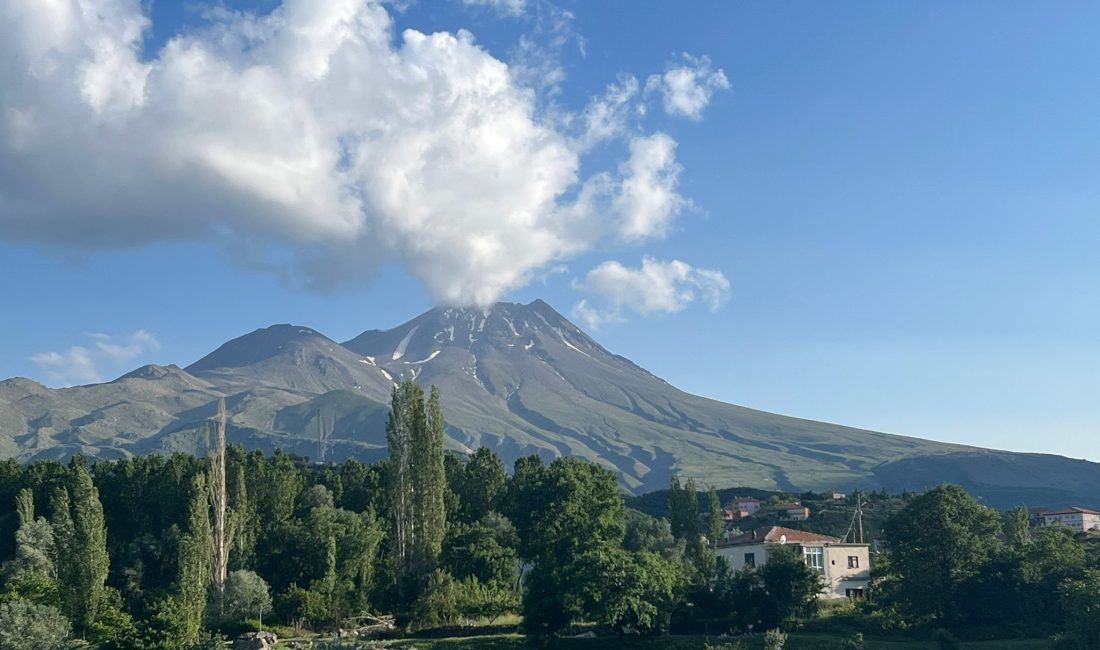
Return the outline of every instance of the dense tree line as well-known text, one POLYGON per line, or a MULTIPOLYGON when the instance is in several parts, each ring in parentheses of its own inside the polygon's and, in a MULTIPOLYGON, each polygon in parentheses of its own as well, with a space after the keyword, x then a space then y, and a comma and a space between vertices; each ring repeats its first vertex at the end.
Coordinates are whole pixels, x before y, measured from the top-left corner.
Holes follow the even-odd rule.
POLYGON ((915 497, 886 523, 885 552, 875 567, 877 601, 868 607, 868 613, 886 627, 921 629, 943 627, 963 637, 984 638, 1060 635, 1062 647, 1100 649, 1100 558, 1088 553, 1087 547, 1069 527, 1053 526, 1033 529, 1028 525, 1026 508, 1020 507, 1002 514, 984 506, 957 486, 944 485, 915 497))

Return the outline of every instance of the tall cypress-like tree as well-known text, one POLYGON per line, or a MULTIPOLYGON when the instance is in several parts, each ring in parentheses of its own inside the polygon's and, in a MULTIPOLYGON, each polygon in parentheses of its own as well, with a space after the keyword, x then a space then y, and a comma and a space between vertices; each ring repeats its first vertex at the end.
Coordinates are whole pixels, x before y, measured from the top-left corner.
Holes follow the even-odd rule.
POLYGON ((707 508, 707 535, 712 546, 716 547, 721 539, 724 528, 722 518, 722 513, 720 499, 714 486, 710 486, 708 493, 707 508))
POLYGON ((423 391, 415 382, 407 381, 394 389, 387 429, 387 440, 390 457, 389 486, 393 511, 392 538, 395 575, 401 595, 406 599, 414 598, 420 586, 437 566, 446 520, 444 497, 446 486, 443 458, 444 423, 437 390, 433 389, 426 406, 423 391))
POLYGON ((106 531, 102 503, 85 463, 73 461, 68 489, 58 489, 54 496, 52 525, 54 530, 58 580, 63 608, 79 633, 85 633, 95 621, 105 598, 109 561, 106 545, 106 531))
POLYGON ((399 592, 403 595, 410 572, 409 561, 411 540, 413 536, 412 523, 412 477, 410 469, 410 446, 411 430, 416 424, 415 406, 418 394, 423 398, 419 387, 411 382, 405 382, 393 389, 391 400, 391 410, 386 428, 389 465, 388 487, 392 506, 392 521, 391 538, 394 572, 399 592))
POLYGON ((221 398, 218 403, 218 417, 216 427, 216 439, 214 449, 210 456, 209 477, 210 499, 213 512, 213 528, 212 532, 213 550, 213 582, 218 613, 221 613, 224 597, 225 582, 227 578, 232 534, 228 526, 228 496, 226 462, 227 458, 226 436, 227 416, 225 400, 221 398))
POLYGON ((177 597, 179 606, 181 641, 184 646, 196 643, 199 638, 206 609, 208 588, 212 580, 214 553, 213 534, 211 525, 206 481, 204 473, 197 473, 192 484, 187 530, 180 541, 178 555, 177 597))
POLYGON ((427 405, 425 426, 416 428, 421 437, 413 441, 414 454, 418 459, 415 469, 415 475, 418 479, 418 488, 416 492, 419 519, 421 523, 417 554, 418 574, 427 578, 437 567, 446 525, 445 497, 446 483, 444 464, 444 445, 445 427, 438 388, 432 386, 427 405))

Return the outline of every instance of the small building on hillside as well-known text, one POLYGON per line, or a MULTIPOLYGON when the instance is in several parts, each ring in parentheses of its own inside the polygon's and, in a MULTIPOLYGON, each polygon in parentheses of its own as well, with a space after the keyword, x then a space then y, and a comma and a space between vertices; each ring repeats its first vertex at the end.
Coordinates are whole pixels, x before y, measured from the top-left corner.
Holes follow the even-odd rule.
POLYGON ((787 503, 776 505, 776 511, 781 519, 792 521, 806 521, 810 516, 811 512, 809 508, 799 503, 787 503))
POLYGON ((723 508, 722 514, 724 521, 737 521, 755 515, 760 509, 762 505, 761 501, 752 497, 736 497, 723 508))
POLYGON ((847 494, 843 492, 839 491, 832 491, 830 494, 832 500, 837 501, 845 500, 847 498, 847 494))
POLYGON ((1064 509, 1042 512, 1043 525, 1062 525, 1070 527, 1076 532, 1083 532, 1096 529, 1100 530, 1100 512, 1078 507, 1072 507, 1064 509))
POLYGON ((763 566, 776 547, 793 544, 799 548, 807 565, 819 572, 823 578, 823 587, 819 597, 824 599, 861 598, 866 594, 870 580, 870 564, 869 545, 843 543, 839 538, 776 526, 765 526, 728 539, 717 545, 716 555, 727 558, 734 570, 763 566))

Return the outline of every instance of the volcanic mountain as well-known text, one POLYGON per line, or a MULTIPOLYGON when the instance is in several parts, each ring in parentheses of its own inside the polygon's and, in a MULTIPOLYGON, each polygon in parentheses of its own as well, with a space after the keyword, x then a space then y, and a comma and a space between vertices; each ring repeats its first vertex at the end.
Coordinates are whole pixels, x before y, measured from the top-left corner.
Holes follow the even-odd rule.
POLYGON ((277 325, 236 338, 186 368, 147 366, 104 384, 52 390, 23 378, 0 382, 0 454, 26 460, 81 452, 103 457, 179 450, 202 453, 218 398, 225 397, 231 414, 230 441, 270 451, 277 446, 315 459, 380 458, 385 452, 386 401, 395 382, 410 379, 441 389, 450 450, 464 452, 483 445, 493 448, 509 462, 525 454, 581 456, 613 468, 625 489, 638 493, 665 487, 674 473, 719 486, 741 485, 790 491, 841 488, 922 489, 944 481, 957 482, 997 506, 1023 502, 1094 505, 1100 500, 1100 465, 1056 456, 995 451, 868 431, 763 412, 688 394, 605 348, 541 300, 527 305, 499 303, 489 310, 436 308, 390 330, 371 330, 340 344, 305 326, 277 325))

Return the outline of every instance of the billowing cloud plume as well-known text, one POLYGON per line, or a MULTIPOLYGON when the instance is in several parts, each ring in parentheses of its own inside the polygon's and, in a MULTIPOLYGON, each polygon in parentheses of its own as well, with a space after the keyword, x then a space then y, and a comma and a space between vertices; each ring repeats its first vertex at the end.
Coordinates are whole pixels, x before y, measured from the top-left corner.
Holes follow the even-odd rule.
POLYGON ((118 370, 125 367, 130 362, 144 355, 159 349, 160 345, 154 335, 144 330, 138 330, 129 334, 114 336, 99 333, 89 335, 93 341, 90 346, 73 346, 63 352, 44 352, 33 355, 30 360, 42 368, 51 383, 64 386, 103 382, 101 371, 105 365, 111 370, 118 370))
POLYGON ((719 270, 697 268, 680 260, 662 261, 645 256, 640 267, 628 267, 616 261, 607 261, 590 270, 582 280, 575 283, 577 289, 594 297, 596 305, 584 298, 574 306, 573 315, 595 329, 604 323, 622 321, 624 308, 643 315, 678 312, 699 300, 712 311, 718 311, 728 298, 731 283, 719 270))
POLYGON ((664 111, 670 115, 696 120, 701 119, 703 110, 708 106, 714 93, 730 89, 730 84, 722 69, 714 70, 708 57, 695 57, 684 53, 681 62, 671 65, 662 75, 652 75, 647 79, 646 86, 647 93, 657 92, 662 96, 664 111))
POLYGON ((674 140, 665 135, 629 135, 613 125, 639 90, 625 81, 619 98, 609 94, 605 118, 594 114, 569 119, 541 114, 538 90, 524 83, 518 72, 480 47, 469 32, 424 34, 411 29, 396 35, 385 7, 372 0, 286 0, 275 11, 262 15, 211 9, 205 26, 176 35, 150 57, 141 54, 150 23, 139 0, 90 0, 80 3, 0 2, 0 22, 6 26, 0 49, 0 239, 82 249, 138 246, 160 241, 189 240, 217 243, 241 263, 272 270, 304 287, 326 289, 368 278, 381 262, 395 258, 442 303, 484 305, 537 277, 540 270, 606 242, 661 237, 686 202, 678 193, 674 140), (619 167, 583 177, 580 169, 594 138, 616 139, 629 151, 619 167), (263 258, 273 248, 282 255, 263 258))

